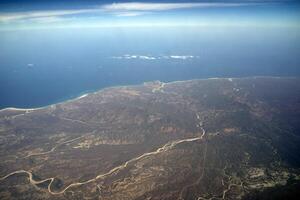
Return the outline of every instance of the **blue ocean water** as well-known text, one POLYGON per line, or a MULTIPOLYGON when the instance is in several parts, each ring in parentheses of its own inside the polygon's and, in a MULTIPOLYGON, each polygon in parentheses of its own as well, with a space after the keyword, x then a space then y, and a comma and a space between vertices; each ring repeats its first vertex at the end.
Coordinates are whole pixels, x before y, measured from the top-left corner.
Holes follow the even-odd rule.
POLYGON ((215 77, 233 77, 256 76, 262 75, 267 76, 300 76, 300 30, 293 28, 284 29, 276 28, 236 28, 228 27, 208 29, 202 28, 127 28, 69 29, 0 31, 0 108, 11 107, 17 107, 26 108, 43 106, 55 103, 79 96, 84 93, 101 89, 109 86, 139 84, 146 81, 159 80, 167 82, 171 81, 215 77))

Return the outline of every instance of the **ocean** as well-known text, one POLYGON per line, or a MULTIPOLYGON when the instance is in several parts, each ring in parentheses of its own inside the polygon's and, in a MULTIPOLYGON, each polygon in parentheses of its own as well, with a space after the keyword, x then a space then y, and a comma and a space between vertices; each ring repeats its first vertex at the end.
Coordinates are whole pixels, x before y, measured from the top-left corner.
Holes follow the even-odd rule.
POLYGON ((201 28, 149 28, 113 28, 34 30, 0 31, 0 108, 12 107, 25 108, 31 108, 44 106, 80 96, 85 93, 98 90, 112 86, 138 84, 149 81, 158 80, 165 82, 202 78, 221 77, 270 76, 300 76, 300 35, 298 29, 262 28, 250 29, 246 27, 233 28, 229 27, 205 29, 201 28))

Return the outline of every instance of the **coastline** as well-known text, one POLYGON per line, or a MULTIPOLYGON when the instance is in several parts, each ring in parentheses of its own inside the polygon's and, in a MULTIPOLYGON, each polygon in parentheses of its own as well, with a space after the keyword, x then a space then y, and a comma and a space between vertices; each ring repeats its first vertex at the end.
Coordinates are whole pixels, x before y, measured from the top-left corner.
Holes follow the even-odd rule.
POLYGON ((145 82, 142 83, 129 85, 120 85, 110 86, 93 90, 87 90, 83 92, 79 93, 79 95, 73 95, 69 97, 63 98, 54 103, 49 104, 44 106, 36 107, 23 108, 19 107, 7 107, 0 109, 0 112, 7 110, 16 111, 31 111, 43 109, 48 108, 55 105, 68 102, 78 100, 87 97, 88 95, 96 93, 115 88, 120 88, 125 87, 136 86, 144 84, 145 82))
POLYGON ((0 108, 0 112, 3 111, 7 110, 18 111, 32 111, 44 109, 58 104, 70 101, 72 101, 76 100, 81 99, 88 96, 90 94, 95 92, 89 92, 91 93, 86 93, 77 97, 68 99, 66 100, 60 101, 56 103, 50 104, 45 106, 39 107, 29 108, 25 108, 9 107, 1 109, 0 108))
POLYGON ((8 110, 15 111, 33 111, 48 108, 55 105, 67 102, 72 101, 78 100, 86 97, 91 94, 97 93, 106 90, 117 88, 129 87, 143 85, 150 82, 158 81, 164 84, 164 85, 168 85, 173 84, 186 82, 204 80, 220 80, 225 79, 231 82, 234 80, 239 79, 254 78, 252 79, 261 78, 288 78, 288 79, 292 78, 296 78, 298 77, 286 76, 281 76, 283 77, 277 76, 248 76, 244 77, 217 77, 203 78, 195 79, 179 80, 175 81, 165 82, 158 80, 156 80, 145 82, 138 84, 126 85, 122 85, 110 86, 99 89, 91 90, 83 92, 85 93, 81 93, 76 97, 72 97, 64 99, 66 100, 61 100, 55 103, 39 107, 28 108, 8 107, 0 109, 0 112, 8 110))

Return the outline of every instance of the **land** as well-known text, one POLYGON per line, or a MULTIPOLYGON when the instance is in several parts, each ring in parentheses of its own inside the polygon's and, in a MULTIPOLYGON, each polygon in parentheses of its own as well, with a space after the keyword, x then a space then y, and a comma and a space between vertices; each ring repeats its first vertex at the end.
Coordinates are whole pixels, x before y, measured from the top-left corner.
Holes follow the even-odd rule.
POLYGON ((37 109, 17 109, 9 108, 0 111, 0 199, 81 199, 164 200, 248 199, 299 199, 300 167, 300 78, 254 77, 252 78, 231 78, 196 80, 164 83, 158 81, 146 83, 142 85, 108 88, 97 92, 84 95, 76 99, 37 109))

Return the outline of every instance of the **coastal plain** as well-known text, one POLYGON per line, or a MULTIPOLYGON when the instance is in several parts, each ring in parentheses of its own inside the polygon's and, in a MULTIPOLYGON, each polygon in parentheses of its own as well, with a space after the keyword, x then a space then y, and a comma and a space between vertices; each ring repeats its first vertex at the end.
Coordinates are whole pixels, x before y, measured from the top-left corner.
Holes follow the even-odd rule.
POLYGON ((300 169, 300 78, 253 77, 251 78, 229 78, 194 80, 163 83, 158 81, 150 82, 139 85, 114 87, 87 94, 79 98, 37 109, 19 109, 9 108, 0 110, 0 199, 79 199, 150 200, 262 199, 295 199, 299 197, 300 169))

